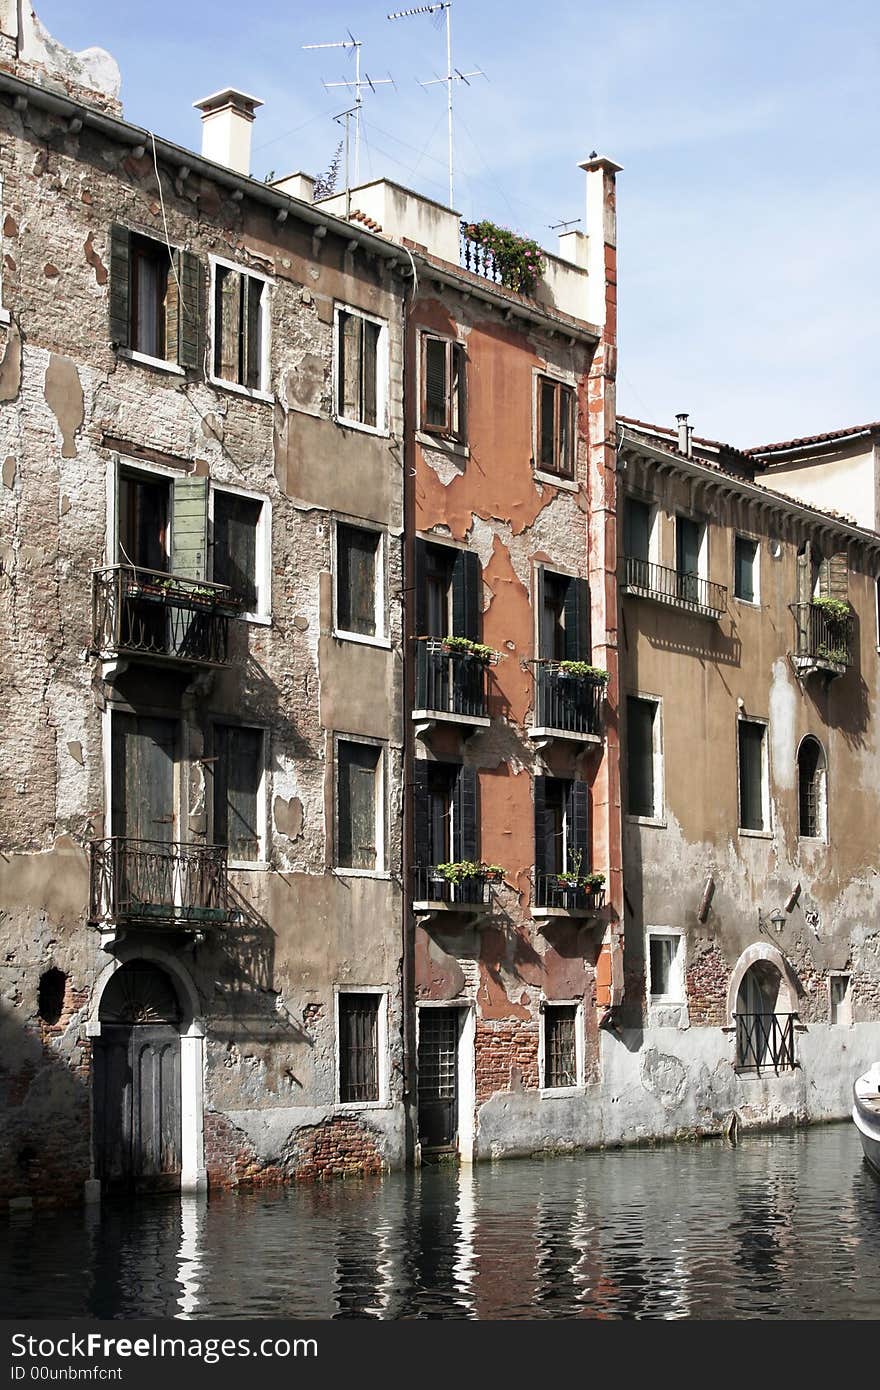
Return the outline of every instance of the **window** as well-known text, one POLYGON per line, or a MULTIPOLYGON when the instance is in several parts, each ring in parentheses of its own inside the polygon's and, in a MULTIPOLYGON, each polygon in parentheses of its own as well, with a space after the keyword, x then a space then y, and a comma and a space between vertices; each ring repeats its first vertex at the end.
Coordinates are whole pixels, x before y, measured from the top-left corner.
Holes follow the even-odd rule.
POLYGON ((851 992, 851 975, 844 973, 833 972, 829 976, 829 1020, 831 1024, 851 1025, 852 1021, 851 992))
POLYGON ((266 857, 263 849, 265 814, 262 792, 265 761, 263 730, 235 725, 214 725, 214 756, 213 837, 216 844, 228 846, 230 859, 245 862, 256 862, 266 857))
POLYGON ((269 319, 268 297, 270 283, 264 276, 242 270, 228 264, 212 261, 213 287, 213 376, 215 380, 240 386, 252 391, 263 392, 268 391, 269 319))
POLYGON ((578 1083, 578 1041, 577 1037, 578 1009, 577 1004, 545 1004, 543 1010, 543 1031, 544 1037, 543 1060, 543 1086, 548 1089, 576 1087, 578 1083))
POLYGON ((337 521, 335 528, 335 597, 336 605, 335 626, 338 633, 376 638, 384 638, 385 618, 384 608, 383 537, 380 531, 337 521))
POLYGON ((549 377, 537 376, 536 466, 539 470, 568 478, 574 477, 574 389, 549 377))
POLYGON ((420 424, 423 431, 460 442, 465 439, 465 402, 466 360, 463 345, 423 333, 422 339, 420 424))
POLYGON ((380 1097, 380 1085, 379 1018, 383 995, 376 993, 363 993, 346 992, 338 994, 339 1101, 345 1103, 378 1101, 380 1097))
POLYGON ((120 467, 117 476, 116 509, 116 546, 117 562, 162 572, 168 569, 168 528, 172 502, 172 482, 166 476, 120 467))
POLYGON ((540 566, 537 573, 538 603, 538 656, 545 660, 571 660, 589 662, 591 657, 589 587, 585 580, 553 573, 540 566))
POLYGON ((378 745, 339 739, 337 745, 337 768, 336 861, 338 866, 349 870, 382 871, 384 858, 384 839, 382 750, 378 745))
POLYGON ((739 824, 741 829, 764 832, 769 829, 769 802, 766 772, 765 724, 756 721, 741 719, 738 724, 739 780, 739 824))
POLYGON ((228 585, 243 601, 243 610, 246 614, 268 617, 270 610, 270 505, 265 499, 214 487, 211 491, 212 527, 212 582, 228 585))
POLYGON ((535 820, 535 867, 537 876, 570 873, 582 876, 591 872, 590 813, 589 786, 585 781, 537 776, 534 780, 535 820))
POLYGON ((335 412, 339 420, 380 432, 386 430, 385 399, 387 387, 387 327, 383 322, 346 307, 336 307, 336 352, 335 412))
POLYGON ((442 863, 467 861, 476 862, 478 858, 477 770, 456 763, 419 759, 413 765, 414 790, 415 865, 426 868, 442 863))
POLYGON ((735 539, 734 556, 734 593, 735 597, 749 603, 757 603, 759 599, 759 583, 758 544, 755 540, 737 535, 735 539))
POLYGON ((480 639, 483 588, 481 564, 477 553, 448 546, 432 544, 417 538, 415 544, 415 620, 417 636, 444 637, 448 635, 463 636, 475 641, 480 639))
POLYGON ((678 597, 692 603, 698 603, 700 598, 700 579, 705 528, 690 518, 678 515, 675 520, 676 548, 676 570, 678 578, 678 597))
POLYGON ((629 696, 627 700, 627 810, 630 815, 657 819, 662 813, 658 702, 645 698, 629 696))
POLYGON ((64 1008, 68 977, 57 968, 53 967, 40 975, 38 988, 37 1011, 40 1019, 51 1026, 55 1025, 60 1021, 64 1008))
POLYGON ((681 937, 678 933, 650 931, 648 935, 649 997, 652 1002, 662 1001, 683 1002, 683 987, 680 961, 681 937))
POLYGON ((169 249, 165 243, 133 232, 119 224, 110 230, 110 273, 109 324, 111 341, 118 347, 156 362, 164 361, 191 368, 200 368, 203 363, 203 267, 197 256, 187 250, 169 249))
POLYGON ((802 740, 797 754, 799 806, 799 836, 805 838, 825 839, 826 823, 826 763, 824 751, 819 741, 810 735, 802 740))

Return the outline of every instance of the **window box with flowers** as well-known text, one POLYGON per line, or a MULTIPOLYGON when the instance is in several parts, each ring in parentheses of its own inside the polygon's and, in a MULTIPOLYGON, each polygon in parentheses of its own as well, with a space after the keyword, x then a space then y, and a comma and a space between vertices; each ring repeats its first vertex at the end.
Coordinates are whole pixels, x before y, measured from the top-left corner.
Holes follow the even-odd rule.
POLYGON ((463 267, 518 293, 531 296, 546 267, 545 254, 537 242, 519 235, 488 220, 461 223, 461 260, 463 267))

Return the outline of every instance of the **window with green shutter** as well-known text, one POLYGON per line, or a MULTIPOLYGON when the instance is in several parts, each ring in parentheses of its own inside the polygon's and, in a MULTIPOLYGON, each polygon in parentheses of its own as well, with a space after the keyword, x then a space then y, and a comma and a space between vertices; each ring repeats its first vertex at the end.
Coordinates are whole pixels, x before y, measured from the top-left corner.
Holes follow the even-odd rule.
POLYGON ((109 337, 116 346, 155 360, 170 362, 197 370, 203 366, 203 264, 193 252, 170 247, 163 241, 144 236, 118 224, 110 228, 109 337))

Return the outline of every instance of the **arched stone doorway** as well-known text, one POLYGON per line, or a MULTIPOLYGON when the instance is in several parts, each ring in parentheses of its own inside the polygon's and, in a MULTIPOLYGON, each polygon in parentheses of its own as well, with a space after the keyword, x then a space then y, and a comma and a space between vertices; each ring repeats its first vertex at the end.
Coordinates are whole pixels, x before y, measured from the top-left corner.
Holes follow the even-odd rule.
POLYGON ((748 948, 740 958, 731 977, 728 999, 729 1017, 736 1030, 736 1051, 735 1064, 738 1070, 760 1072, 768 1067, 776 1072, 793 1069, 796 1065, 795 1052, 796 991, 787 962, 779 949, 761 943, 748 948))

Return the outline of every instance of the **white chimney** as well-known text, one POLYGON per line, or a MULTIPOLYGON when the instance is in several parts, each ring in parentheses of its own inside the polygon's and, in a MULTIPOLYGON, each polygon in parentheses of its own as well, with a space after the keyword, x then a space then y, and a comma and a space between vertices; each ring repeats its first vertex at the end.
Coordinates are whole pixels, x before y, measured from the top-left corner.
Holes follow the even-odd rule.
POLYGON ((609 312, 613 315, 616 309, 616 258, 617 236, 615 179, 622 166, 593 152, 589 159, 578 164, 586 172, 586 218, 588 282, 587 289, 587 318, 592 323, 604 328, 609 312), (609 311, 609 291, 613 289, 614 298, 609 311), (612 263, 614 279, 613 286, 610 272, 612 263))
POLYGON ((688 423, 688 413, 680 413, 676 414, 678 442, 678 451, 688 457, 692 457, 692 428, 688 423))
POLYGON ((246 176, 250 174, 251 129, 256 108, 264 103, 259 99, 232 88, 225 89, 194 103, 194 108, 202 111, 202 156, 246 176))

